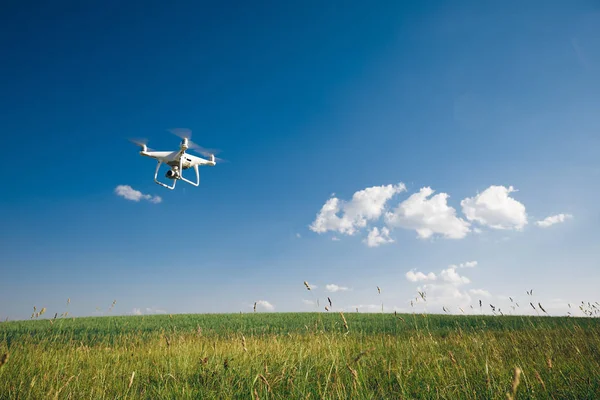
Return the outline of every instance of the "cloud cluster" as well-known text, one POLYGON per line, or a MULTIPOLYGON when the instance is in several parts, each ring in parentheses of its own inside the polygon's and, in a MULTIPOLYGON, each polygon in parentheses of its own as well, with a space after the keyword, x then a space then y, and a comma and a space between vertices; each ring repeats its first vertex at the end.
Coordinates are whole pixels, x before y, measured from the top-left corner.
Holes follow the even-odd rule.
POLYGON ((366 227, 368 221, 376 220, 380 217, 387 201, 396 194, 406 190, 405 185, 401 183, 397 185, 376 186, 355 192, 352 198, 349 202, 345 202, 335 197, 331 197, 322 207, 315 220, 309 228, 315 232, 320 233, 331 231, 349 235, 355 234, 357 230, 366 227))
POLYGON ((137 202, 141 200, 146 200, 156 204, 162 202, 162 198, 159 196, 153 196, 148 194, 144 194, 128 185, 118 185, 114 191, 117 195, 129 200, 137 202))
MULTIPOLYGON (((525 205, 510 195, 518 191, 512 186, 491 185, 481 193, 463 199, 460 203, 463 216, 459 216, 456 209, 448 204, 449 195, 445 193, 436 193, 431 187, 424 187, 392 207, 388 207, 388 203, 395 195, 407 191, 406 187, 402 182, 392 185, 374 186, 355 192, 351 200, 346 202, 332 195, 321 208, 313 222, 309 227, 312 231, 321 234, 329 231, 338 234, 351 236, 364 229, 369 232, 362 241, 369 247, 376 247, 395 242, 391 236, 392 230, 399 228, 415 231, 419 239, 427 239, 438 236, 448 239, 463 239, 470 233, 481 234, 484 228, 496 230, 512 230, 521 231, 529 223, 525 205), (378 223, 386 226, 373 226, 378 223)), ((536 226, 547 227, 570 218, 570 214, 559 214, 537 222, 536 226)), ((472 267, 476 265, 466 265, 461 267, 472 267)), ((340 240, 335 235, 333 240, 340 240)))
POLYGON ((413 270, 408 271, 405 276, 408 281, 413 282, 425 282, 422 285, 417 287, 417 291, 425 293, 427 303, 436 306, 444 307, 449 310, 460 307, 464 311, 470 304, 472 300, 472 296, 483 297, 490 297, 490 293, 486 290, 482 289, 471 289, 467 290, 462 287, 471 284, 471 279, 458 273, 457 269, 462 268, 473 268, 478 265, 476 261, 462 263, 457 265, 453 264, 442 270, 437 274, 433 272, 425 273, 413 270))
POLYGON ((434 191, 429 187, 424 187, 419 192, 412 195, 407 199, 402 202, 391 212, 386 213, 385 218, 386 224, 391 227, 398 227, 415 230, 419 238, 426 239, 430 238, 433 234, 439 234, 447 238, 458 239, 465 237, 470 230, 469 223, 462 219, 457 217, 455 209, 447 205, 448 194, 444 193, 439 193, 433 196, 434 191))

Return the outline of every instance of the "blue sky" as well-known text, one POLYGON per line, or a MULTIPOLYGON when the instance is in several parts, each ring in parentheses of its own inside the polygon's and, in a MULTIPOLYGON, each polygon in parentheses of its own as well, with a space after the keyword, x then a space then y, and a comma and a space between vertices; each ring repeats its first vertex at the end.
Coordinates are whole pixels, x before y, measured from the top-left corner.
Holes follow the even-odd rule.
POLYGON ((0 318, 27 319, 35 306, 52 314, 66 311, 79 316, 105 314, 115 298, 113 313, 251 312, 253 303, 260 300, 258 311, 322 311, 328 295, 337 310, 386 311, 412 311, 410 300, 426 288, 428 312, 441 312, 444 305, 456 314, 481 299, 508 312, 536 313, 532 310, 512 309, 509 297, 542 303, 550 313, 567 314, 567 305, 598 300, 600 241, 598 199, 600 195, 600 7, 595 2, 483 5, 479 2, 410 4, 399 2, 322 2, 243 4, 114 3, 7 5, 0 16, 3 54, 0 105, 5 184, 0 197, 0 318), (180 182, 172 192, 153 183, 154 161, 139 156, 129 137, 146 137, 154 150, 175 149, 179 140, 166 129, 188 127, 196 143, 221 150, 228 163, 202 168, 199 188, 180 182), (162 201, 129 201, 114 192, 121 184, 162 201), (543 227, 535 223, 562 213, 564 221, 543 227), (369 233, 381 242, 365 243, 369 233), (533 299, 524 292, 534 288, 533 299))

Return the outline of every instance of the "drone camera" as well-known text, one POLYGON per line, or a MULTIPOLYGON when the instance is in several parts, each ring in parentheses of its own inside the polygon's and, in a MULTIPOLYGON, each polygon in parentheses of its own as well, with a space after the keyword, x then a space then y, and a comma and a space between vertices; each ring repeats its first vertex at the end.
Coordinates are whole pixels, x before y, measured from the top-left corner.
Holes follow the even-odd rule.
POLYGON ((171 169, 166 172, 165 177, 169 179, 177 179, 179 175, 178 174, 177 172, 171 169))

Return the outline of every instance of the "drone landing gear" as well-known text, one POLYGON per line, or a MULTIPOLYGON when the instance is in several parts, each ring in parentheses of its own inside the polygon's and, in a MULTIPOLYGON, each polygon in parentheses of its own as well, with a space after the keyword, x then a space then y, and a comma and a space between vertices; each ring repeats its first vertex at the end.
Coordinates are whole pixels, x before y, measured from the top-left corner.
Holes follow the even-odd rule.
POLYGON ((167 177, 173 180, 173 184, 170 186, 164 183, 160 182, 157 178, 158 174, 162 161, 158 161, 155 173, 154 179, 156 183, 168 189, 172 190, 175 188, 177 180, 181 180, 190 184, 194 186, 199 186, 200 181, 199 174, 199 169, 198 165, 194 165, 194 169, 196 173, 196 182, 193 182, 183 177, 182 159, 180 161, 179 168, 175 167, 175 168, 167 172, 167 177))

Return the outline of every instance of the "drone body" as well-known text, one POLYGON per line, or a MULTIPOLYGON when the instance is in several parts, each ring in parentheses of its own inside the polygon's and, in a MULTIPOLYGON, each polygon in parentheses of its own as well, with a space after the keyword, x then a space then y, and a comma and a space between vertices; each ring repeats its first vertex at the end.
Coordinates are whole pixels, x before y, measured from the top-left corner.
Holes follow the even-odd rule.
POLYGON ((201 147, 194 144, 189 140, 189 137, 183 137, 180 146, 179 150, 173 151, 156 151, 148 149, 145 143, 136 142, 141 148, 140 155, 152 158, 157 160, 157 164, 154 179, 156 183, 168 189, 174 190, 177 180, 181 180, 194 186, 199 186, 200 179, 199 174, 199 166, 205 165, 212 166, 216 166, 215 156, 206 151, 209 160, 185 152, 189 147, 202 149, 201 147), (172 184, 168 185, 158 180, 158 173, 162 164, 166 164, 170 169, 166 172, 165 177, 172 180, 172 184), (183 171, 192 168, 194 169, 196 174, 196 182, 186 179, 183 175, 183 171))

